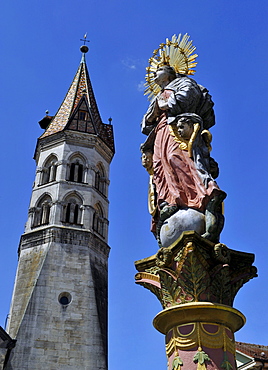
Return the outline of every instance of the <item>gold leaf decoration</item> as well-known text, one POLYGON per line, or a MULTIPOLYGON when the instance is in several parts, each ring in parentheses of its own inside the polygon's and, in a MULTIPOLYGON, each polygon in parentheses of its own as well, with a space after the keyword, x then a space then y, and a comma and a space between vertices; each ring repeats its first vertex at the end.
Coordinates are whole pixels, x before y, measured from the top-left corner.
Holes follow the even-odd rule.
POLYGON ((196 47, 192 45, 192 41, 188 39, 191 37, 187 33, 182 36, 181 34, 172 36, 171 41, 167 38, 165 43, 160 43, 159 48, 153 51, 153 56, 149 60, 149 65, 146 69, 147 73, 145 79, 146 79, 145 88, 145 95, 148 95, 149 101, 160 92, 160 88, 154 81, 154 74, 159 67, 164 65, 168 65, 174 68, 175 72, 188 75, 193 75, 196 71, 192 68, 195 68, 197 64, 195 61, 198 55, 192 53, 195 51, 196 47))

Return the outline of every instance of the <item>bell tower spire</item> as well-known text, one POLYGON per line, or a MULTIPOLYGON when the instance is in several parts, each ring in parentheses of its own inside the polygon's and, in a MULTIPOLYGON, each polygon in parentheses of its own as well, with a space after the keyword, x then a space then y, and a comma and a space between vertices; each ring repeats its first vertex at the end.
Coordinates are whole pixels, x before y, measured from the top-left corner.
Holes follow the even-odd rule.
POLYGON ((85 55, 88 51, 88 47, 86 45, 82 45, 80 49, 82 53, 82 59, 74 78, 66 95, 56 114, 48 125, 44 127, 46 129, 41 138, 47 137, 55 133, 64 131, 68 129, 71 130, 99 135, 103 141, 107 144, 112 151, 114 151, 114 144, 112 126, 107 124, 103 124, 101 118, 96 101, 90 79, 85 59, 85 55), (81 110, 86 114, 78 114, 81 110), (80 119, 80 117, 84 117, 86 119, 80 119))
POLYGON ((54 369, 107 369, 107 264, 109 252, 108 240, 108 206, 109 166, 114 154, 113 125, 103 123, 96 102, 85 59, 85 54, 88 50, 85 41, 82 47, 82 59, 68 91, 55 116, 46 116, 38 123, 45 130, 38 140, 35 152, 36 173, 25 230, 19 245, 19 260, 10 313, 10 318, 7 330, 11 338, 17 340, 16 347, 13 349, 7 365, 7 369, 20 370, 45 368, 54 369))

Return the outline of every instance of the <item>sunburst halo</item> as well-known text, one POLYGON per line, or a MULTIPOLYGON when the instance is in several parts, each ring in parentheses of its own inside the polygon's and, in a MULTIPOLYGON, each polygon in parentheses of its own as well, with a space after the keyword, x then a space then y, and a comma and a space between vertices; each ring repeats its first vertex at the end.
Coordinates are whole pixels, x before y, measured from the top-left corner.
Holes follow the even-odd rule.
POLYGON ((189 41, 190 36, 186 33, 185 35, 181 36, 181 34, 172 36, 171 41, 167 38, 165 43, 160 44, 158 49, 153 51, 153 56, 149 60, 149 65, 146 69, 147 72, 145 78, 146 82, 144 95, 148 95, 149 101, 160 92, 160 88, 154 81, 154 74, 159 67, 164 65, 168 65, 174 68, 175 72, 188 75, 193 75, 195 72, 194 68, 196 67, 197 63, 195 60, 198 55, 193 53, 196 49, 196 47, 192 45, 192 40, 189 41))

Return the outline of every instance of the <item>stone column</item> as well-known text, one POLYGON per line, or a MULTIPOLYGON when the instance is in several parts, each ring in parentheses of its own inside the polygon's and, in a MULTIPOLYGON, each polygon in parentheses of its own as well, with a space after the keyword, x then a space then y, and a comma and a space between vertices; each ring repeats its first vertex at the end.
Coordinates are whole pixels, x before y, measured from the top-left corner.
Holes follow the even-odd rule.
POLYGON ((42 167, 37 167, 36 171, 35 186, 39 186, 42 185, 42 167))
POLYGON ((84 166, 83 169, 83 173, 82 182, 87 183, 88 183, 88 178, 87 180, 88 174, 88 166, 84 166))
POLYGON ((76 162, 74 165, 74 177, 73 181, 77 182, 78 180, 79 166, 79 162, 76 162))
POLYGON ((156 255, 146 258, 135 263, 138 272, 136 276, 136 283, 141 285, 153 292, 161 302, 163 309, 154 319, 154 327, 166 336, 166 353, 168 361, 168 370, 212 370, 219 369, 232 370, 236 369, 235 356, 235 344, 234 333, 244 325, 245 319, 242 313, 232 307, 235 296, 239 289, 250 279, 257 276, 256 269, 252 264, 255 256, 252 254, 235 251, 220 243, 215 244, 201 237, 193 231, 183 232, 180 238, 169 247, 160 249, 156 255))
POLYGON ((49 172, 49 180, 47 181, 51 182, 56 180, 56 173, 57 167, 55 163, 51 164, 49 172))
POLYGON ((69 164, 68 166, 66 160, 61 160, 56 162, 57 169, 56 170, 56 176, 55 180, 57 181, 64 180, 68 180, 69 178, 69 164))
POLYGON ((59 224, 61 220, 62 215, 61 208, 61 202, 57 201, 53 201, 55 202, 50 202, 50 224, 59 224))

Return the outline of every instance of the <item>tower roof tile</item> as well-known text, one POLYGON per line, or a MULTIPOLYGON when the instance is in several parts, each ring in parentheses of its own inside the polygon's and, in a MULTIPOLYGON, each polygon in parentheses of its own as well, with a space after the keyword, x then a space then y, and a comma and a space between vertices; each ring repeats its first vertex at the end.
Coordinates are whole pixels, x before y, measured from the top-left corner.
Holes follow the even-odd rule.
POLYGON ((41 139, 67 129, 76 131, 92 133, 100 137, 114 153, 114 147, 113 130, 112 125, 103 123, 98 109, 85 60, 85 56, 84 53, 82 59, 74 78, 65 97, 56 114, 40 138, 41 139), (87 118, 83 117, 84 120, 88 119, 88 124, 82 125, 77 123, 76 126, 72 123, 74 116, 81 104, 85 99, 87 108, 85 113, 88 113, 87 118), (94 127, 94 130, 89 130, 88 127, 94 127))

